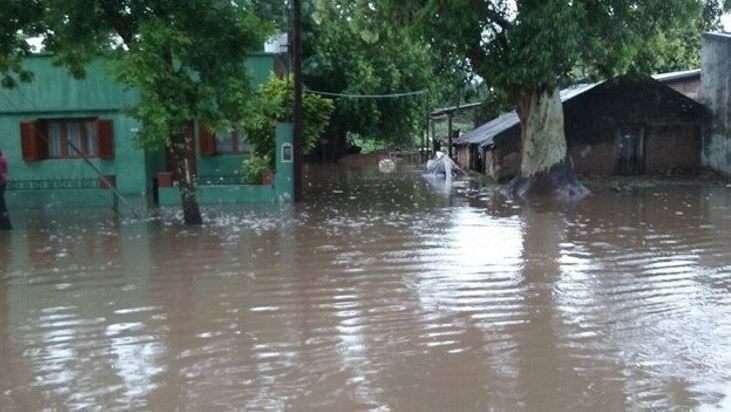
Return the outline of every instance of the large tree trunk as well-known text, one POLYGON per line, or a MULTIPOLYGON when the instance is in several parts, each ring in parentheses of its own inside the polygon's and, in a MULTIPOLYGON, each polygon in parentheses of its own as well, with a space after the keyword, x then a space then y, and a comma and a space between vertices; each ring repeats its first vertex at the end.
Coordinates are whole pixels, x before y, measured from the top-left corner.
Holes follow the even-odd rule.
POLYGON ((186 225, 198 225, 202 224, 202 218, 195 191, 195 178, 193 168, 188 155, 193 149, 193 143, 191 137, 184 134, 179 134, 172 137, 172 151, 175 161, 177 179, 181 195, 181 200, 184 217, 184 221, 186 225))
POLYGON ((508 192, 522 198, 538 195, 571 198, 582 197, 590 193, 576 178, 572 162, 567 155, 567 147, 564 126, 563 108, 558 88, 547 87, 526 87, 518 92, 516 105, 521 124, 521 173, 508 187, 508 192))

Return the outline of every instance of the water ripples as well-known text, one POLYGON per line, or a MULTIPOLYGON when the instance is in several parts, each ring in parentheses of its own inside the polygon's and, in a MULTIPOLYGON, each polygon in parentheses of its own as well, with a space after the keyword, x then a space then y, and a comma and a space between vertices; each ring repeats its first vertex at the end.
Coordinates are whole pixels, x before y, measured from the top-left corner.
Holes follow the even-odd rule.
POLYGON ((179 228, 165 217, 140 223, 127 222, 94 230, 78 221, 68 229, 31 229, 0 238, 0 375, 0 409, 172 409, 197 410, 238 409, 271 410, 605 410, 674 409, 721 405, 729 394, 731 327, 731 206, 725 188, 667 189, 626 194, 599 193, 572 210, 512 204, 487 193, 473 199, 437 192, 415 174, 385 177, 368 173, 351 174, 346 184, 335 173, 324 173, 328 177, 311 187, 315 201, 298 207, 208 210, 212 223, 200 229, 179 228))

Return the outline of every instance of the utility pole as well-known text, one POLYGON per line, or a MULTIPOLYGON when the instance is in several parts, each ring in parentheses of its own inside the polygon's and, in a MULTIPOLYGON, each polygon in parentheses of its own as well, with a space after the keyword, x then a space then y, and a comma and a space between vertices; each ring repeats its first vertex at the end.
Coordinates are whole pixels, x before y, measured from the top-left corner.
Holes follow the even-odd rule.
POLYGON ((449 112, 448 117, 448 155, 450 159, 453 157, 453 150, 452 146, 453 142, 453 112, 449 112))
POLYGON ((294 91, 293 124, 293 150, 294 160, 293 166, 294 178, 294 202, 300 202, 303 200, 303 138, 302 134, 303 128, 303 92, 302 69, 302 47, 301 24, 301 0, 291 0, 292 2, 293 61, 294 91))

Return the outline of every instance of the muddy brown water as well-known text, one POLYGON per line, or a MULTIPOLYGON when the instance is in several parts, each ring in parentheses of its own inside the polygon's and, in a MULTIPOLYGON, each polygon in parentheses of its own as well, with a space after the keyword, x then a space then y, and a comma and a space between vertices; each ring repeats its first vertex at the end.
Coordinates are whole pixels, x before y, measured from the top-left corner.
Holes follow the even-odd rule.
POLYGON ((397 174, 383 175, 373 165, 310 169, 309 202, 300 206, 207 208, 208 225, 194 229, 179 226, 172 211, 143 221, 116 218, 106 210, 13 211, 18 231, 0 234, 0 410, 269 410, 522 411, 585 410, 731 410, 731 188, 700 184, 649 188, 619 193, 602 190, 576 207, 513 204, 462 182, 451 188, 426 180, 414 170, 400 164, 397 174))

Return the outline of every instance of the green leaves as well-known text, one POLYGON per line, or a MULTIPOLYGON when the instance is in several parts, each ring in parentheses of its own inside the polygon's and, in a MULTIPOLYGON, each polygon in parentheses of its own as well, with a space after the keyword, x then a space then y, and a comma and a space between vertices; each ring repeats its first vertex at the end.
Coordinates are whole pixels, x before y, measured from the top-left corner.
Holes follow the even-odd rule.
POLYGON ((395 24, 409 27, 413 34, 436 50, 444 65, 460 66, 465 62, 491 86, 509 92, 521 87, 557 84, 578 73, 583 77, 600 78, 630 71, 650 72, 660 70, 689 68, 696 64, 699 54, 700 32, 717 26, 722 6, 717 0, 636 0, 630 1, 608 0, 515 0, 382 0, 377 2, 395 24))
POLYGON ((262 157, 258 155, 253 155, 244 161, 242 168, 243 184, 257 185, 262 183, 262 174, 271 169, 272 158, 266 156, 262 157))
MULTIPOLYGON (((276 122, 292 122, 294 87, 292 78, 279 78, 272 75, 268 83, 262 86, 257 94, 256 103, 257 107, 246 121, 244 126, 247 140, 254 145, 256 154, 262 158, 268 158, 271 163, 271 168, 274 168, 275 150, 275 132, 276 122)), ((318 139, 329 123, 334 107, 332 100, 324 98, 316 94, 306 93, 303 99, 303 113, 304 117, 303 128, 303 150, 307 151, 313 148, 318 139)))
MULTIPOLYGON (((431 48, 413 41, 406 27, 393 24, 377 1, 317 0, 310 14, 314 17, 305 24, 306 34, 304 70, 306 82, 312 89, 330 92, 350 94, 382 94, 429 89, 436 95, 445 83, 435 68, 431 48)), ((396 99, 362 99, 340 98, 335 99, 336 106, 330 131, 342 139, 348 131, 395 145, 410 145, 413 134, 423 128, 427 101, 422 97, 405 97, 396 99)))
POLYGON ((75 77, 83 77, 85 64, 101 56, 105 57, 120 82, 138 91, 140 100, 129 112, 144 125, 137 141, 142 147, 153 148, 169 145, 171 135, 180 133, 195 118, 214 126, 238 124, 248 113, 253 93, 247 78, 245 60, 249 53, 260 50, 264 40, 274 29, 274 23, 261 20, 257 14, 259 1, 239 0, 134 0, 105 1, 91 0, 9 0, 0 3, 0 14, 7 27, 0 34, 0 78, 4 87, 13 87, 19 80, 28 81, 32 77, 21 69, 22 57, 31 51, 25 40, 34 36, 42 36, 46 51, 53 53, 55 63, 66 66, 75 77))

